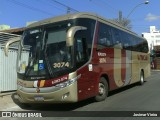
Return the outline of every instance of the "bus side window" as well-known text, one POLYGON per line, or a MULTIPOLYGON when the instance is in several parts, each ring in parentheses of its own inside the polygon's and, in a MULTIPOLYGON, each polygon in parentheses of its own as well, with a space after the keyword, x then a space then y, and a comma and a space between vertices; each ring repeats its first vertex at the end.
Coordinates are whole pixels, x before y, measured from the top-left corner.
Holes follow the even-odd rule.
POLYGON ((137 39, 135 38, 137 37, 131 37, 132 39, 132 50, 135 51, 139 52, 138 44, 139 44, 137 39))
POLYGON ((112 29, 113 36, 113 40, 114 48, 117 48, 122 49, 121 35, 121 31, 115 28, 112 29))
POLYGON ((122 39, 123 49, 127 50, 131 50, 131 46, 130 41, 129 34, 125 33, 126 32, 122 32, 122 39))
POLYGON ((112 47, 112 43, 113 45, 112 40, 112 35, 111 30, 109 26, 102 23, 100 23, 99 31, 98 38, 98 46, 101 50, 102 49, 106 47, 112 47))

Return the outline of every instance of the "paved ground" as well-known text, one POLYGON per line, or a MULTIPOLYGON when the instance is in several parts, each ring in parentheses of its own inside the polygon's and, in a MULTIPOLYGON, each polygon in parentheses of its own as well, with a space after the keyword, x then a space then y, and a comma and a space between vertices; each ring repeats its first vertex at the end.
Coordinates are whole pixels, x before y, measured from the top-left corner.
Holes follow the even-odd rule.
POLYGON ((13 109, 18 107, 14 102, 12 98, 12 95, 15 93, 12 92, 10 92, 6 94, 0 94, 0 111, 6 111, 11 110, 11 107, 13 109))

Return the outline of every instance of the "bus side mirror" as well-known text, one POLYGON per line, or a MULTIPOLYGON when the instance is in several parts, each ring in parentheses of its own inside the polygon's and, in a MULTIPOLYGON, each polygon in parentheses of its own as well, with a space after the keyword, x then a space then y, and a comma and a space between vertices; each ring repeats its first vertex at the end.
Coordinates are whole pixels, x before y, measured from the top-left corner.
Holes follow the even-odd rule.
POLYGON ((73 46, 73 39, 76 32, 80 30, 87 30, 87 28, 82 26, 75 26, 73 27, 72 27, 68 30, 67 35, 66 42, 66 46, 73 46))
POLYGON ((14 43, 20 41, 20 37, 14 37, 16 38, 12 38, 8 40, 5 44, 4 49, 5 56, 9 56, 8 55, 9 46, 14 43))

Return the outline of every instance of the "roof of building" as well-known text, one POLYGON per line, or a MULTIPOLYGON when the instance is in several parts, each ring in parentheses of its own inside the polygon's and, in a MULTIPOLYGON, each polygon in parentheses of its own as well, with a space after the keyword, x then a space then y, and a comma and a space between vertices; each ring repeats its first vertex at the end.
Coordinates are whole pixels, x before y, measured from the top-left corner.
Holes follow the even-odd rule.
POLYGON ((4 30, 0 31, 1 32, 10 33, 17 34, 21 35, 25 29, 25 27, 21 27, 23 28, 14 28, 6 30, 4 30))
MULTIPOLYGON (((10 39, 13 38, 20 37, 20 35, 12 34, 10 33, 0 32, 0 47, 3 47, 6 42, 10 39)), ((17 47, 17 43, 10 46, 14 47, 12 46, 16 47, 15 46, 17 47)))

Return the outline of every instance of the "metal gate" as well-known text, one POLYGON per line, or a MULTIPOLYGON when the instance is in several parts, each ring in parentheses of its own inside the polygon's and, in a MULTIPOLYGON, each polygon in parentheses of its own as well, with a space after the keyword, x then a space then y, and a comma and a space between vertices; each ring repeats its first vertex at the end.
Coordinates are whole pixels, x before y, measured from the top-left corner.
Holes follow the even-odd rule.
POLYGON ((10 38, 19 37, 21 36, 7 33, 0 32, 0 93, 3 92, 8 91, 12 91, 17 89, 17 78, 16 67, 17 51, 17 46, 16 44, 10 48, 8 53, 8 57, 5 56, 3 48, 4 48, 4 43, 10 39, 10 38))

